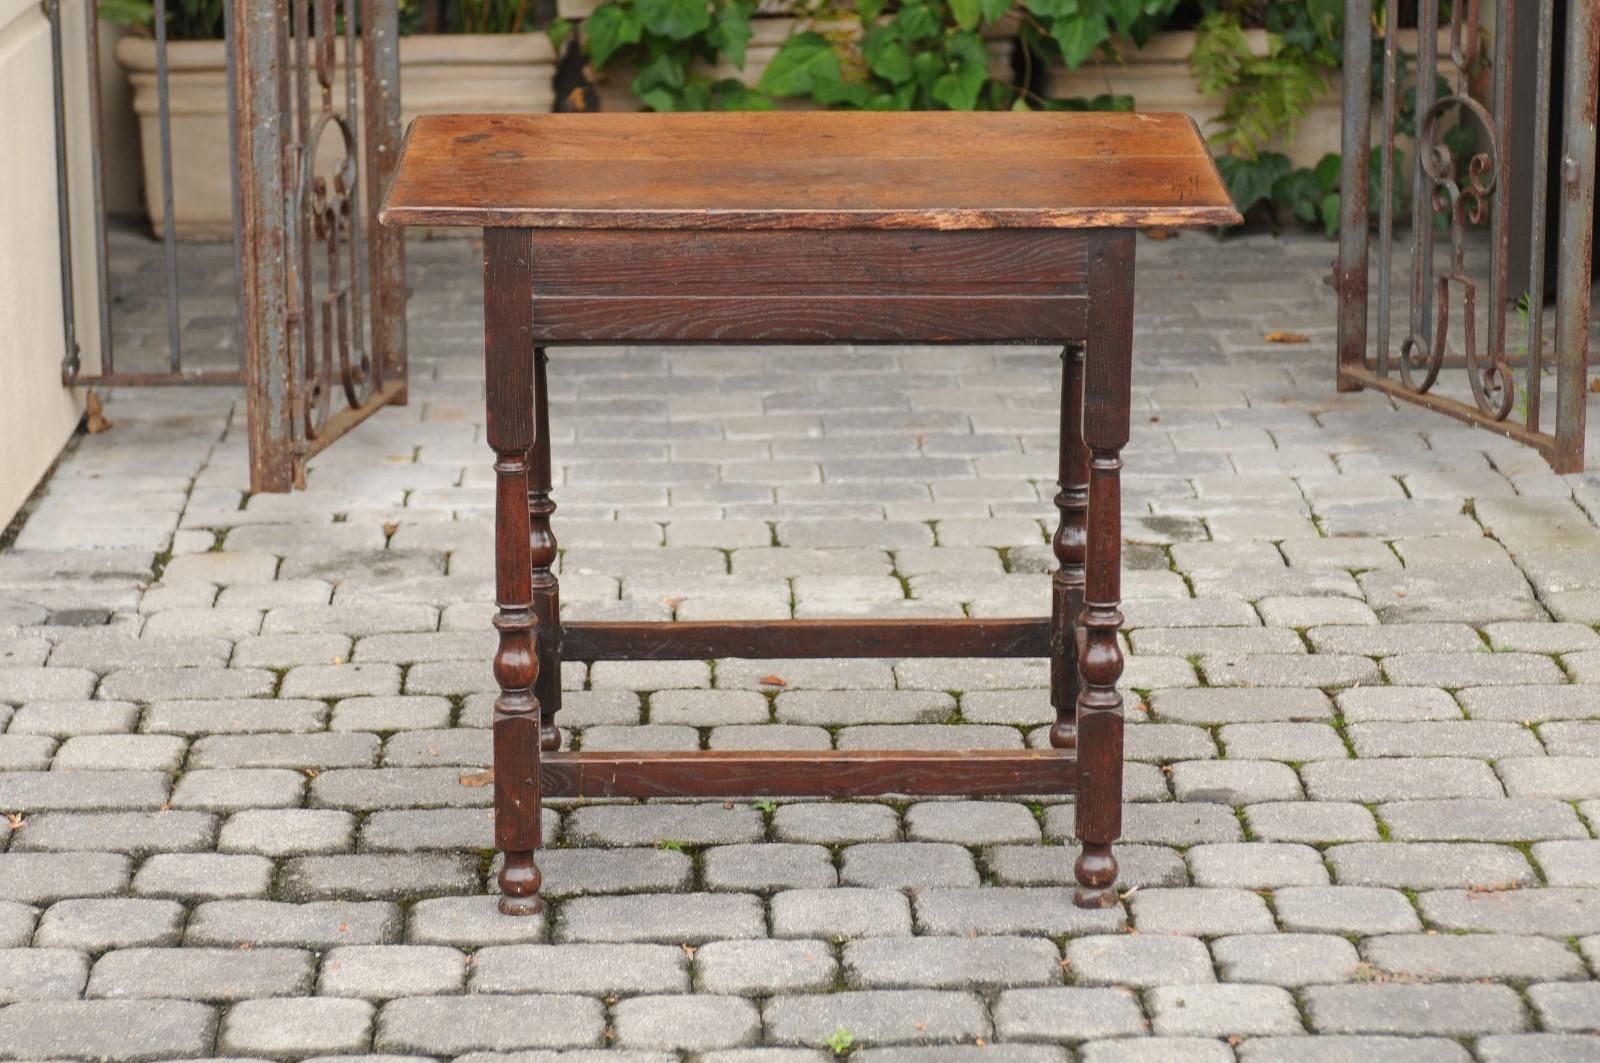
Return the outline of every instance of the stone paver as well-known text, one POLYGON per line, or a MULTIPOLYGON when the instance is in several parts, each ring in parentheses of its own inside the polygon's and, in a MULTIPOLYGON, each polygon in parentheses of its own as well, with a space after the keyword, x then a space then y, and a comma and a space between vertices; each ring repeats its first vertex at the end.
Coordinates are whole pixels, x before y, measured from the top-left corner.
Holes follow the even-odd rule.
MULTIPOLYGON (((1075 806, 1061 797, 549 802, 544 813, 546 912, 516 920, 495 911, 491 789, 460 782, 490 757, 493 460, 482 440, 482 354, 473 240, 411 245, 410 404, 375 415, 310 463, 307 492, 250 495, 238 392, 118 389, 104 398, 116 430, 76 440, 0 560, 0 1058, 144 1062, 184 1058, 457 1059, 473 1063, 826 1063, 844 1041, 858 1063, 1535 1063, 1600 1059, 1593 1017, 1600 1008, 1600 495, 1584 474, 1557 478, 1531 450, 1369 393, 1336 393, 1327 242, 1291 233, 1140 241, 1141 287, 1125 491, 1128 742, 1118 908, 1089 912, 1072 906, 1075 806), (1280 329, 1307 333, 1304 347, 1262 341, 1280 329)), ((665 620, 839 615, 1044 616, 1053 556, 1059 351, 1046 348, 635 348, 551 351, 551 427, 567 615, 665 620)), ((1045 661, 850 660, 572 663, 563 668, 565 741, 581 748, 1038 747, 1052 718, 1045 661)), ((113 232, 113 277, 136 292, 160 282, 149 244, 113 232)), ((193 296, 195 343, 237 312, 225 285, 193 296)), ((225 244, 185 246, 225 277, 225 244)), ((113 318, 149 316, 141 297, 113 318)))

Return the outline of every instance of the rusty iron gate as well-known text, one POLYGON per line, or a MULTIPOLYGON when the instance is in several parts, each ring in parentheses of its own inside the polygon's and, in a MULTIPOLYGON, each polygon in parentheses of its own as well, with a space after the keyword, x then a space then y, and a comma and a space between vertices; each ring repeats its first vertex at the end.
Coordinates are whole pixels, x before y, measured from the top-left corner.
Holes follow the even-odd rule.
MULTIPOLYGON (((224 11, 227 48, 238 362, 231 366, 187 366, 182 341, 179 234, 174 224, 171 93, 166 32, 167 0, 153 0, 159 132, 159 187, 150 197, 159 204, 166 349, 160 368, 123 369, 116 360, 105 192, 96 154, 92 171, 94 242, 99 280, 98 366, 85 367, 75 333, 71 260, 62 267, 68 341, 61 372, 66 385, 106 386, 244 383, 248 410, 251 490, 277 492, 304 485, 307 460, 378 409, 406 402, 405 276, 403 239, 376 224, 378 201, 400 152, 398 0, 226 0, 224 11)), ((61 244, 71 252, 60 7, 48 0, 54 48, 61 244)), ((99 54, 96 0, 87 4, 88 89, 94 144, 100 143, 99 54)))
POLYGON ((252 490, 269 492, 304 486, 306 460, 384 406, 406 402, 403 240, 377 224, 378 201, 400 153, 397 0, 307 0, 229 0, 229 65, 232 93, 239 304, 249 425, 252 490))
POLYGON ((1479 0, 1454 0, 1441 27, 1440 0, 1416 0, 1416 46, 1414 57, 1400 51, 1397 13, 1410 7, 1367 0, 1346 0, 1341 240, 1335 278, 1339 299, 1337 377, 1339 391, 1371 389, 1492 430, 1539 450, 1558 473, 1583 469, 1596 143, 1597 48, 1600 44, 1600 0, 1498 0, 1491 27, 1482 27, 1479 0), (1409 216, 1410 254, 1395 255, 1396 218, 1409 216), (1554 280, 1554 343, 1545 344, 1546 297, 1554 280), (1563 28, 1565 40, 1560 85, 1553 78, 1552 53, 1563 28), (1377 142, 1373 142, 1373 81, 1379 83, 1377 142), (1371 78, 1375 37, 1381 53, 1381 78, 1371 78), (1554 234, 1547 230, 1546 205, 1560 208, 1554 234), (1560 137, 1552 137, 1552 112, 1560 120, 1560 137))

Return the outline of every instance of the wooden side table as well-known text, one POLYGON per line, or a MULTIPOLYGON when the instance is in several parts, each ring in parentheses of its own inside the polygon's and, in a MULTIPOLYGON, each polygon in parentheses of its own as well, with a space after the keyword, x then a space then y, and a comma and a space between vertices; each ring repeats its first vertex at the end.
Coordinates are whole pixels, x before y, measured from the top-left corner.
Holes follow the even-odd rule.
POLYGON ((1123 722, 1120 586, 1120 449, 1128 442, 1135 235, 1138 228, 1225 225, 1239 220, 1194 124, 1182 115, 1067 113, 799 113, 433 116, 414 122, 381 217, 386 224, 484 228, 488 441, 496 454, 497 685, 493 735, 497 847, 504 852, 500 908, 509 915, 539 912, 540 797, 1076 794, 1078 906, 1114 906, 1121 813, 1123 722), (795 620, 768 622, 562 623, 559 618, 546 381, 548 345, 907 343, 1060 344, 1063 348, 1060 466, 1052 609, 1049 619, 795 620), (560 752, 561 660, 916 657, 1050 657, 1054 720, 1048 749, 951 751, 560 752))

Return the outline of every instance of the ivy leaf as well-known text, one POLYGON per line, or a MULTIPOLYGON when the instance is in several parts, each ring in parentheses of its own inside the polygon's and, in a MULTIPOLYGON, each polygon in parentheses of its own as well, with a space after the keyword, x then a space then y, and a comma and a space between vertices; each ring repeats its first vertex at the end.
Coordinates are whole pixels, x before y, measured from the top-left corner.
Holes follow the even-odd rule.
POLYGON ((1326 236, 1331 238, 1338 234, 1340 227, 1342 203, 1341 196, 1337 190, 1325 195, 1319 205, 1320 214, 1326 236))
POLYGON ((1235 156, 1222 156, 1217 159, 1219 171, 1237 209, 1243 214, 1259 202, 1270 200, 1275 184, 1291 171, 1291 163, 1282 153, 1265 152, 1254 160, 1235 156))
POLYGON ((711 103, 711 93, 709 85, 702 81, 689 81, 676 101, 677 110, 688 111, 705 111, 710 109, 711 103))
POLYGON ((737 79, 730 78, 718 81, 715 85, 712 106, 718 110, 731 111, 772 110, 774 106, 772 100, 764 94, 752 89, 737 79))
POLYGON ((715 21, 708 35, 708 42, 731 61, 737 69, 743 70, 746 57, 747 46, 752 34, 750 23, 751 8, 745 4, 729 3, 718 6, 715 21))
POLYGON ((971 30, 976 28, 982 13, 979 4, 979 0, 948 0, 949 8, 957 26, 963 30, 971 30))
POLYGON ((815 31, 806 31, 789 37, 776 53, 760 79, 757 88, 774 97, 804 96, 812 93, 821 86, 839 83, 842 79, 839 58, 828 41, 815 31))
POLYGON ((842 105, 854 108, 865 108, 871 105, 871 91, 864 83, 840 80, 832 82, 819 82, 812 95, 817 102, 830 106, 842 105))
POLYGON ((655 35, 675 40, 684 40, 705 31, 711 25, 711 12, 706 0, 634 0, 640 18, 645 28, 655 35))
POLYGON ((1104 4, 1119 31, 1125 35, 1132 32, 1136 23, 1143 14, 1143 0, 1104 0, 1104 4))
POLYGON ((904 41, 913 42, 938 37, 942 31, 940 20, 930 7, 919 0, 913 0, 900 8, 893 22, 894 26, 904 41))
POLYGON ((658 111, 671 111, 683 109, 704 109, 682 106, 682 97, 686 84, 684 65, 680 57, 665 51, 640 70, 631 83, 631 89, 650 109, 658 111))
POLYGON ((664 88, 656 88, 641 93, 635 90, 641 101, 649 110, 656 112, 671 112, 677 110, 677 97, 671 92, 664 88))
POLYGON ((546 26, 545 31, 553 49, 557 54, 561 53, 566 42, 570 39, 576 28, 572 21, 561 18, 555 18, 546 26))
POLYGON ((104 21, 115 24, 132 26, 147 27, 152 24, 154 16, 153 4, 146 0, 102 0, 97 9, 99 18, 104 21))
POLYGON ((1100 15, 1087 15, 1079 17, 1057 19, 1052 28, 1052 35, 1061 49, 1063 61, 1068 69, 1075 69, 1089 59, 1098 47, 1109 38, 1109 29, 1104 17, 1100 15))
POLYGON ((887 0, 857 0, 856 9, 861 21, 866 25, 876 21, 886 5, 887 0))
POLYGON ((1078 0, 1025 0, 1025 6, 1030 13, 1047 20, 1057 19, 1077 14, 1079 10, 1078 0))
POLYGON ((1338 153, 1328 153, 1323 156, 1314 169, 1318 186, 1323 193, 1337 189, 1341 173, 1342 158, 1338 153))
POLYGON ((869 31, 863 38, 862 53, 873 73, 895 85, 910 81, 913 77, 912 59, 909 51, 889 27, 878 26, 869 31))
POLYGON ((978 0, 978 1, 984 23, 993 23, 1004 17, 1011 9, 1013 0, 978 0))
POLYGON ((923 50, 915 53, 912 58, 912 65, 918 84, 928 88, 948 67, 942 55, 930 50, 923 50))
POLYGON ((606 3, 595 9, 584 22, 585 41, 590 58, 596 68, 603 68, 609 58, 625 45, 638 43, 641 39, 642 27, 632 9, 625 9, 613 3, 606 3))
POLYGON ((935 79, 930 94, 933 99, 955 110, 971 110, 975 108, 979 95, 988 79, 986 50, 981 39, 974 33, 960 33, 951 37, 947 46, 949 54, 955 61, 950 69, 935 79))

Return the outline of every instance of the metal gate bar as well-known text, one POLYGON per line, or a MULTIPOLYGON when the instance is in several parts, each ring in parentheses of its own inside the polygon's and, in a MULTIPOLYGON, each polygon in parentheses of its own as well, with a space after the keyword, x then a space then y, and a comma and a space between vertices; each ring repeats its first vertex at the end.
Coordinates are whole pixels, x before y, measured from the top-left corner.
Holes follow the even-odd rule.
POLYGON ((250 433, 252 491, 283 491, 304 486, 306 461, 377 410, 406 400, 403 243, 376 226, 376 203, 398 158, 398 6, 396 0, 367 0, 358 13, 355 0, 228 0, 236 173, 236 245, 239 250, 239 297, 250 433), (345 109, 335 108, 337 56, 343 44, 345 109), (325 140, 336 149, 331 170, 318 162, 325 140), (377 110, 362 114, 357 100, 374 101, 377 110))
POLYGON ((1392 3, 1385 6, 1379 178, 1376 344, 1369 351, 1369 153, 1372 149, 1370 79, 1373 0, 1348 0, 1346 7, 1341 239, 1336 279, 1339 301, 1337 375, 1339 391, 1372 389, 1491 430, 1540 450, 1558 473, 1582 470, 1594 191, 1597 48, 1600 44, 1600 0, 1573 0, 1568 6, 1560 175, 1560 214, 1554 348, 1556 424, 1551 432, 1541 426, 1545 366, 1543 292, 1545 173, 1540 164, 1549 150, 1551 40, 1555 0, 1534 0, 1540 4, 1533 75, 1538 106, 1532 130, 1512 129, 1509 119, 1515 87, 1529 72, 1514 69, 1514 25, 1509 2, 1498 3, 1494 39, 1492 100, 1488 108, 1470 96, 1467 77, 1480 60, 1479 0, 1457 0, 1451 7, 1449 60, 1455 81, 1444 97, 1435 98, 1438 0, 1419 2, 1415 97, 1415 141, 1406 164, 1411 167, 1410 314, 1399 346, 1392 344, 1394 190, 1397 186, 1396 115, 1402 95, 1392 3), (1528 151, 1536 158, 1530 190, 1534 198, 1527 275, 1530 279, 1523 352, 1513 351, 1508 336, 1510 241, 1510 160, 1528 151), (1469 231, 1489 222, 1484 317, 1487 344, 1478 349, 1478 279, 1467 266, 1469 231), (1479 143, 1459 159, 1444 139, 1452 121, 1473 126, 1479 143), (1437 393, 1442 369, 1465 368, 1470 400, 1437 393), (1435 217, 1442 212, 1449 225, 1449 267, 1435 276, 1435 217))
MULTIPOLYGON (((253 490, 284 490, 304 482, 306 460, 380 407, 406 401, 404 245, 401 236, 376 225, 376 205, 399 154, 398 0, 229 0, 224 6, 230 103, 229 136, 236 164, 232 179, 240 366, 227 369, 189 369, 183 352, 166 17, 169 0, 155 0, 153 19, 158 107, 165 369, 129 373, 117 369, 112 330, 106 208, 99 152, 90 153, 101 342, 99 373, 84 373, 75 314, 84 300, 74 299, 69 168, 60 0, 45 0, 52 31, 62 285, 67 342, 61 368, 64 385, 245 384, 250 407, 253 490), (328 142, 339 147, 332 169, 319 161, 318 148, 328 142)), ((100 144, 98 0, 85 0, 91 138, 100 144)))

